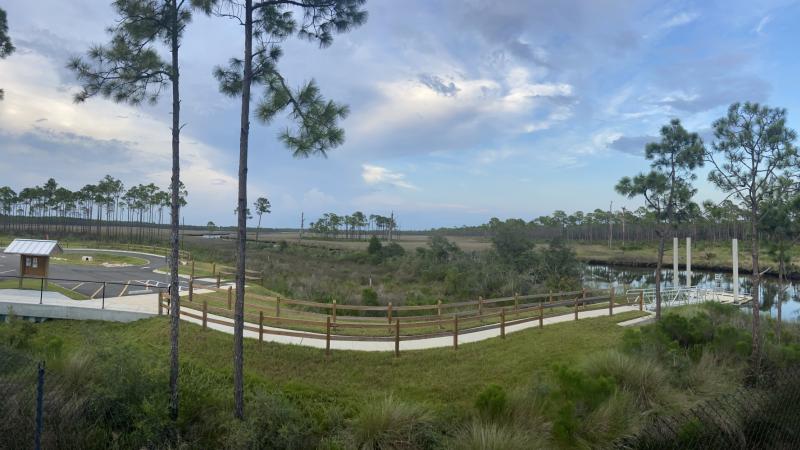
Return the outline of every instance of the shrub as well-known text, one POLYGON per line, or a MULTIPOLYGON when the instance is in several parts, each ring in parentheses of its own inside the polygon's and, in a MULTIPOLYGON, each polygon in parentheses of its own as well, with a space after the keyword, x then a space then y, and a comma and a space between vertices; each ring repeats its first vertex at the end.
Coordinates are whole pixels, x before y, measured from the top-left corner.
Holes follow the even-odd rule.
POLYGON ((545 445, 541 435, 532 435, 512 426, 476 421, 458 431, 446 447, 456 450, 525 450, 533 448, 541 448, 545 445))
POLYGON ((593 411, 614 392, 614 383, 609 377, 592 377, 583 371, 563 366, 555 366, 554 377, 558 387, 550 393, 555 407, 555 419, 553 423, 553 434, 556 439, 565 443, 574 443, 581 422, 587 415, 593 411))
POLYGON ((383 246, 377 236, 374 235, 370 238, 368 246, 367 251, 370 255, 376 255, 380 254, 383 246))
POLYGON ((496 384, 488 384, 478 396, 476 400, 475 405, 480 415, 485 418, 497 419, 506 413, 507 399, 506 391, 500 386, 496 384))
POLYGON ((349 439, 354 447, 363 450, 393 450, 423 448, 433 447, 438 438, 432 425, 432 419, 428 412, 418 406, 399 401, 389 396, 381 400, 367 402, 357 415, 351 421, 349 429, 349 439))
POLYGON ((379 305, 377 292, 371 288, 365 288, 362 290, 361 301, 362 305, 367 306, 377 306, 379 305))
POLYGON ((670 394, 668 373, 654 360, 644 356, 631 356, 615 351, 610 351, 593 356, 585 363, 586 371, 589 375, 597 377, 609 377, 613 379, 621 390, 630 394, 639 408, 647 410, 665 405, 668 401, 670 394))
POLYGON ((320 439, 317 433, 314 422, 308 417, 293 403, 280 394, 262 394, 258 395, 248 403, 249 409, 244 422, 239 422, 235 424, 228 442, 228 447, 233 449, 258 448, 283 449, 289 450, 294 449, 300 450, 317 447, 320 439))

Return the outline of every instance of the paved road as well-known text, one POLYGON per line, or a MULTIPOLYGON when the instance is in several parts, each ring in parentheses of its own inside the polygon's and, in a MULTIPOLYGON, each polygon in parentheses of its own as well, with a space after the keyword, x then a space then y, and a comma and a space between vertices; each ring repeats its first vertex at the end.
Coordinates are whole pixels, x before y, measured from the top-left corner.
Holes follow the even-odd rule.
MULTIPOLYGON (((90 298, 109 297, 153 293, 158 288, 166 288, 169 283, 169 275, 156 273, 155 270, 166 266, 166 259, 161 256, 123 251, 65 249, 67 253, 83 253, 90 254, 102 252, 123 255, 132 255, 146 260, 147 264, 122 267, 107 267, 96 265, 82 265, 50 264, 50 278, 52 282, 60 286, 80 293, 90 298)), ((19 255, 0 253, 0 278, 18 276, 19 255)), ((187 279, 181 279, 181 290, 188 289, 188 283, 187 279)), ((196 281, 195 287, 202 287, 205 283, 201 281, 196 281)))

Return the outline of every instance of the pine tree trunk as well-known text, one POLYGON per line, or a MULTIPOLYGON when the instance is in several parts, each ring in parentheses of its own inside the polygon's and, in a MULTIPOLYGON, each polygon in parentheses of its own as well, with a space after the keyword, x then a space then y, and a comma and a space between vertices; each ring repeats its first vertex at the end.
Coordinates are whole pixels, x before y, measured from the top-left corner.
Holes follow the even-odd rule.
POLYGON ((761 276, 759 264, 759 239, 757 231, 757 222, 758 212, 755 203, 751 207, 751 237, 752 276, 753 275, 751 292, 752 300, 751 304, 752 308, 752 338, 751 357, 755 376, 759 375, 760 367, 760 327, 759 292, 761 281, 761 276))
POLYGON ((179 333, 180 313, 179 280, 178 274, 179 266, 179 220, 180 210, 179 197, 180 175, 179 143, 180 125, 180 106, 178 52, 178 21, 177 0, 172 0, 172 13, 171 17, 172 25, 171 49, 172 57, 172 173, 171 188, 171 226, 170 291, 170 415, 173 421, 178 418, 179 396, 178 382, 179 368, 179 333))
POLYGON ((244 419, 244 403, 243 372, 244 357, 243 352, 244 300, 244 273, 245 267, 247 195, 247 162, 248 156, 250 92, 252 80, 252 0, 245 0, 245 34, 242 87, 241 121, 239 167, 238 205, 237 212, 238 217, 237 244, 236 293, 234 321, 234 416, 239 419, 244 419))

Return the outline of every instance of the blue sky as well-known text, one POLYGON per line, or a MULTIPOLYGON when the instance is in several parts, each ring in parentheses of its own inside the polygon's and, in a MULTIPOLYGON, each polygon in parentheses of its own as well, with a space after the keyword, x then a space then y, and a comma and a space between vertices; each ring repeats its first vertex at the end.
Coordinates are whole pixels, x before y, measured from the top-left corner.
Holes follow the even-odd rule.
MULTIPOLYGON (((734 101, 756 101, 789 109, 789 125, 800 129, 800 97, 797 92, 800 4, 795 1, 676 1, 371 0, 366 4, 370 15, 366 25, 337 39, 324 51, 303 40, 287 42, 281 69, 294 86, 314 77, 326 97, 349 105, 352 113, 343 123, 348 140, 325 159, 295 160, 275 137, 285 123, 252 124, 249 195, 270 197, 274 212, 263 222, 268 226, 298 226, 301 210, 310 221, 325 212, 395 214, 402 229, 484 223, 492 216, 532 218, 559 209, 573 211, 641 204, 615 195, 612 187, 620 177, 646 169, 643 148, 673 116, 711 142, 710 125, 734 101)), ((75 190, 109 173, 129 184, 154 182, 166 188, 169 182, 169 102, 135 108, 96 98, 77 106, 70 100, 77 87, 74 78, 64 67, 69 56, 80 55, 92 44, 107 41, 103 29, 114 21, 113 11, 105 1, 4 1, 17 53, 0 62, 0 83, 7 95, 0 105, 0 184, 18 187, 40 184, 50 177, 75 190)), ((186 34, 182 52, 183 167, 190 198, 184 213, 187 223, 234 224, 238 142, 238 104, 218 93, 211 68, 241 53, 240 29, 233 22, 196 15, 186 34)), ((698 200, 721 198, 700 174, 698 200)))

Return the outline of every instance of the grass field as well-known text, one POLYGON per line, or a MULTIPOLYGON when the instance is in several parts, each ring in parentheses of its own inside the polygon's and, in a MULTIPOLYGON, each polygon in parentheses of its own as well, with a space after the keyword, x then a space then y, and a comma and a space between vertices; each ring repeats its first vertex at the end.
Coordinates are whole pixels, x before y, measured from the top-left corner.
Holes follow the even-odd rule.
MULTIPOLYGON (((278 388, 293 396, 314 398, 351 407, 390 394, 459 416, 471 407, 477 394, 490 382, 510 387, 526 384, 549 371, 555 363, 575 363, 588 355, 615 346, 624 330, 615 323, 633 318, 637 313, 626 314, 553 325, 540 329, 531 329, 509 334, 505 340, 496 338, 478 343, 460 345, 459 350, 445 349, 403 352, 398 359, 390 353, 335 351, 327 359, 320 349, 245 340, 245 368, 247 384, 278 388)), ((168 318, 154 318, 128 324, 93 322, 51 321, 37 325, 38 334, 63 339, 65 350, 73 352, 90 351, 102 353, 112 348, 124 348, 152 356, 149 360, 153 370, 165 370, 169 348, 168 318)), ((193 371, 183 376, 186 383, 196 379, 229 380, 232 375, 232 336, 182 322, 181 341, 182 371, 193 371)), ((206 392, 202 395, 221 395, 215 392, 206 392)))
MULTIPOLYGON (((62 294, 74 300, 84 300, 89 299, 85 295, 69 290, 50 282, 45 288, 46 291, 57 292, 62 294)), ((22 289, 39 291, 41 287, 41 282, 37 279, 25 279, 23 282, 22 289)), ((4 280, 0 279, 0 289, 19 289, 19 283, 18 279, 8 279, 4 280)))

